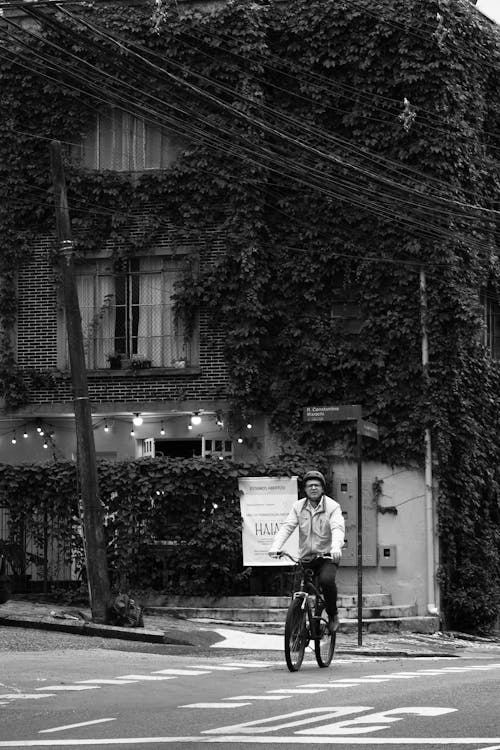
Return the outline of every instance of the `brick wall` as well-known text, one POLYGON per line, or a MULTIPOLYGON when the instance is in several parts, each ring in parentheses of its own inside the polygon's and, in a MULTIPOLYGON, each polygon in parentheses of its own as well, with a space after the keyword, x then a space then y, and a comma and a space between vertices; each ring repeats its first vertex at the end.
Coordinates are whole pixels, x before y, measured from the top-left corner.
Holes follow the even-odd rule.
MULTIPOLYGON (((223 339, 220 333, 211 329, 207 314, 200 310, 199 325, 199 365, 186 371, 165 369, 110 371, 96 371, 88 375, 90 400, 96 402, 133 401, 150 401, 178 399, 206 399, 223 398, 227 390, 228 374, 223 354, 223 339)), ((19 367, 48 371, 57 370, 58 347, 58 307, 60 300, 50 256, 53 239, 41 236, 34 247, 32 259, 21 268, 18 278, 19 310, 17 332, 17 355, 19 367)), ((179 232, 169 232, 168 228, 160 235, 155 235, 154 247, 167 253, 173 251, 172 235, 176 238, 176 250, 196 250, 199 254, 201 267, 213 263, 221 249, 223 240, 210 228, 194 239, 186 237, 179 241, 179 232)), ((37 403, 63 403, 72 401, 71 383, 68 373, 61 373, 52 386, 30 391, 30 401, 37 403)), ((139 235, 141 215, 135 217, 130 233, 139 235)))

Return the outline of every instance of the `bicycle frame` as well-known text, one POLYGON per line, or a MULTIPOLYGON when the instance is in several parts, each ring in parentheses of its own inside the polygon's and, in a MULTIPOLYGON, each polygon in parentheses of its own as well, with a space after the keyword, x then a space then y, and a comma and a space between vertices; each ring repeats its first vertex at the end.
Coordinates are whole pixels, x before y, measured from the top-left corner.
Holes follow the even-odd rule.
POLYGON ((330 631, 329 622, 324 599, 319 587, 317 577, 307 566, 303 561, 294 559, 287 553, 281 553, 292 561, 301 575, 299 590, 294 590, 290 604, 288 608, 285 626, 285 656, 289 671, 298 671, 302 663, 305 650, 311 640, 314 640, 314 648, 317 664, 321 667, 328 667, 332 659, 335 646, 335 634, 330 631), (310 598, 315 598, 313 603, 310 598))

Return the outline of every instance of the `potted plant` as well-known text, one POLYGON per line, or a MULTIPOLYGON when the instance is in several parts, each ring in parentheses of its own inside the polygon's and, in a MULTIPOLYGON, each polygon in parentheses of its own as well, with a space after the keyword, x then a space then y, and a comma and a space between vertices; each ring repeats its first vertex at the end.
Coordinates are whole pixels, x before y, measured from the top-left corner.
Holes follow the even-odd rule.
POLYGON ((122 365, 122 359, 125 355, 119 352, 110 352, 107 358, 110 364, 110 369, 121 369, 122 365))

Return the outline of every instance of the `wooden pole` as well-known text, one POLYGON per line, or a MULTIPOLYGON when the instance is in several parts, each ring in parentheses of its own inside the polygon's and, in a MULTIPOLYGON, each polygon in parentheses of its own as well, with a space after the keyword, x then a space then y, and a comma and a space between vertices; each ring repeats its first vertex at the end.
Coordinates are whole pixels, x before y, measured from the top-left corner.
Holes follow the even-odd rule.
POLYGON ((67 199, 66 186, 60 141, 52 141, 50 145, 51 169, 54 191, 57 236, 59 244, 57 262, 63 294, 73 394, 77 445, 77 465, 80 478, 82 519, 84 534, 86 564, 93 622, 106 622, 106 610, 110 595, 110 591, 102 508, 99 497, 97 469, 90 403, 88 393, 85 358, 81 320, 74 269, 74 250, 67 199))

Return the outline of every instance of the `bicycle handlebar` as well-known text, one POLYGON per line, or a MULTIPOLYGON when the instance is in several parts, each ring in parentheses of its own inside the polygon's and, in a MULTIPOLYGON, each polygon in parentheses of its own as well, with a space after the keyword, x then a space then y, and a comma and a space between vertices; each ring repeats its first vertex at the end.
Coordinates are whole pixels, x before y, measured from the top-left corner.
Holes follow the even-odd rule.
MULTIPOLYGON (((275 553, 277 558, 280 559, 283 557, 286 557, 290 560, 295 564, 307 564, 307 561, 302 560, 299 558, 296 559, 288 553, 284 551, 278 552, 280 553, 275 553)), ((325 554, 319 555, 314 559, 323 558, 332 560, 331 554, 327 553, 323 553, 325 554)))

